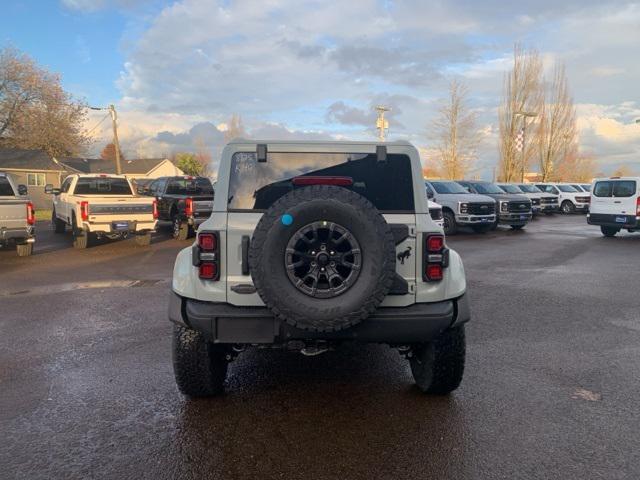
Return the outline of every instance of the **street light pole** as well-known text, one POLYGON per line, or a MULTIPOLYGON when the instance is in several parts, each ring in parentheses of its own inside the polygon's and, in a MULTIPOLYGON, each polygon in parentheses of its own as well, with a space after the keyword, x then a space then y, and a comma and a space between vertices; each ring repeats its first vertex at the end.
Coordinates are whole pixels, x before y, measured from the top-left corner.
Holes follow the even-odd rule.
POLYGON ((527 118, 533 118, 538 116, 538 114, 534 112, 518 111, 513 114, 516 116, 522 116, 523 120, 522 135, 522 153, 521 178, 521 182, 524 183, 525 176, 526 156, 526 130, 527 118))

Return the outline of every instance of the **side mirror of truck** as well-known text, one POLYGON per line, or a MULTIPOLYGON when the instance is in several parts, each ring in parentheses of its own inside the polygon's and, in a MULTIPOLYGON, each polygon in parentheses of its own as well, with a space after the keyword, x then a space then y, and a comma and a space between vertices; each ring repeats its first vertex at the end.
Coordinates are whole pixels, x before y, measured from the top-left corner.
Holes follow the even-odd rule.
POLYGON ((44 190, 45 194, 48 194, 59 195, 61 191, 60 188, 54 188, 52 184, 46 184, 44 190))
POLYGON ((21 196, 23 196, 28 194, 28 189, 26 185, 22 184, 21 184, 19 185, 18 186, 18 194, 21 196))

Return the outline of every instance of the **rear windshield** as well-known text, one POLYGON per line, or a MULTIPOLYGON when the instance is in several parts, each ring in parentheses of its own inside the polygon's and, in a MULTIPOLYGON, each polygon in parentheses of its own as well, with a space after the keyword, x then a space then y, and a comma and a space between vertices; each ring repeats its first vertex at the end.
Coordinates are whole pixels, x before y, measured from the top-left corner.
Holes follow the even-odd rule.
POLYGON ((558 185, 557 187, 560 191, 565 192, 578 192, 578 190, 572 186, 568 185, 558 185))
POLYGON ((518 187, 514 185, 499 185, 500 188, 507 193, 516 194, 521 194, 522 190, 518 187))
POLYGON ((178 179, 173 179, 169 181, 166 191, 167 194, 178 195, 213 195, 213 188, 209 179, 205 178, 199 178, 187 179, 182 178, 178 179))
POLYGON ((529 193, 541 193, 542 191, 535 186, 534 185, 526 184, 521 184, 517 186, 524 192, 529 193))
POLYGON ((12 188, 11 185, 6 177, 0 177, 0 196, 14 196, 14 193, 12 188))
POLYGON ((409 156, 388 153, 386 162, 378 162, 375 154, 333 153, 291 153, 269 152, 266 162, 257 163, 255 152, 237 152, 232 157, 229 191, 228 208, 232 210, 263 210, 268 208, 278 199, 294 189, 292 179, 299 176, 333 176, 350 177, 353 181, 353 187, 347 187, 368 199, 381 211, 415 211, 411 164, 409 156))
POLYGON ((84 177, 80 177, 77 182, 74 190, 74 194, 81 195, 133 195, 129 184, 127 180, 122 178, 84 177))
POLYGON ((594 196, 599 197, 630 197, 635 195, 637 186, 635 181, 627 180, 622 181, 602 181, 596 182, 593 193, 594 196))
POLYGON ((442 194, 468 194, 469 192, 461 185, 455 182, 431 182, 431 184, 437 193, 442 194))

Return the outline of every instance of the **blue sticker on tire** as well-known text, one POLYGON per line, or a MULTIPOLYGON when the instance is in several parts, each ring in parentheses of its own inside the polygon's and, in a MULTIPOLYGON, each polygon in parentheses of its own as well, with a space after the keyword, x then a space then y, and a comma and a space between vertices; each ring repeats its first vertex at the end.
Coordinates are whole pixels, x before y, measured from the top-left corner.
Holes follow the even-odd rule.
POLYGON ((286 226, 290 226, 293 222, 293 218, 292 215, 288 214, 284 214, 283 216, 282 214, 281 220, 282 224, 286 226))

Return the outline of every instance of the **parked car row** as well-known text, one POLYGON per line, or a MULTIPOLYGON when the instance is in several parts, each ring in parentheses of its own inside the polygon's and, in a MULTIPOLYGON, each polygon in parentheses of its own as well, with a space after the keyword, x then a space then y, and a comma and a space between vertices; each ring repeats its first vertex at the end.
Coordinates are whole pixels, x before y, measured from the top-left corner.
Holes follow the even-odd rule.
POLYGON ((467 226, 480 233, 494 229, 499 225, 507 225, 516 230, 522 229, 536 214, 551 214, 558 211, 565 213, 588 212, 590 199, 589 186, 578 184, 550 183, 530 184, 495 183, 484 181, 476 181, 426 180, 425 185, 428 198, 442 205, 444 230, 447 235, 455 234, 460 226, 467 226))

